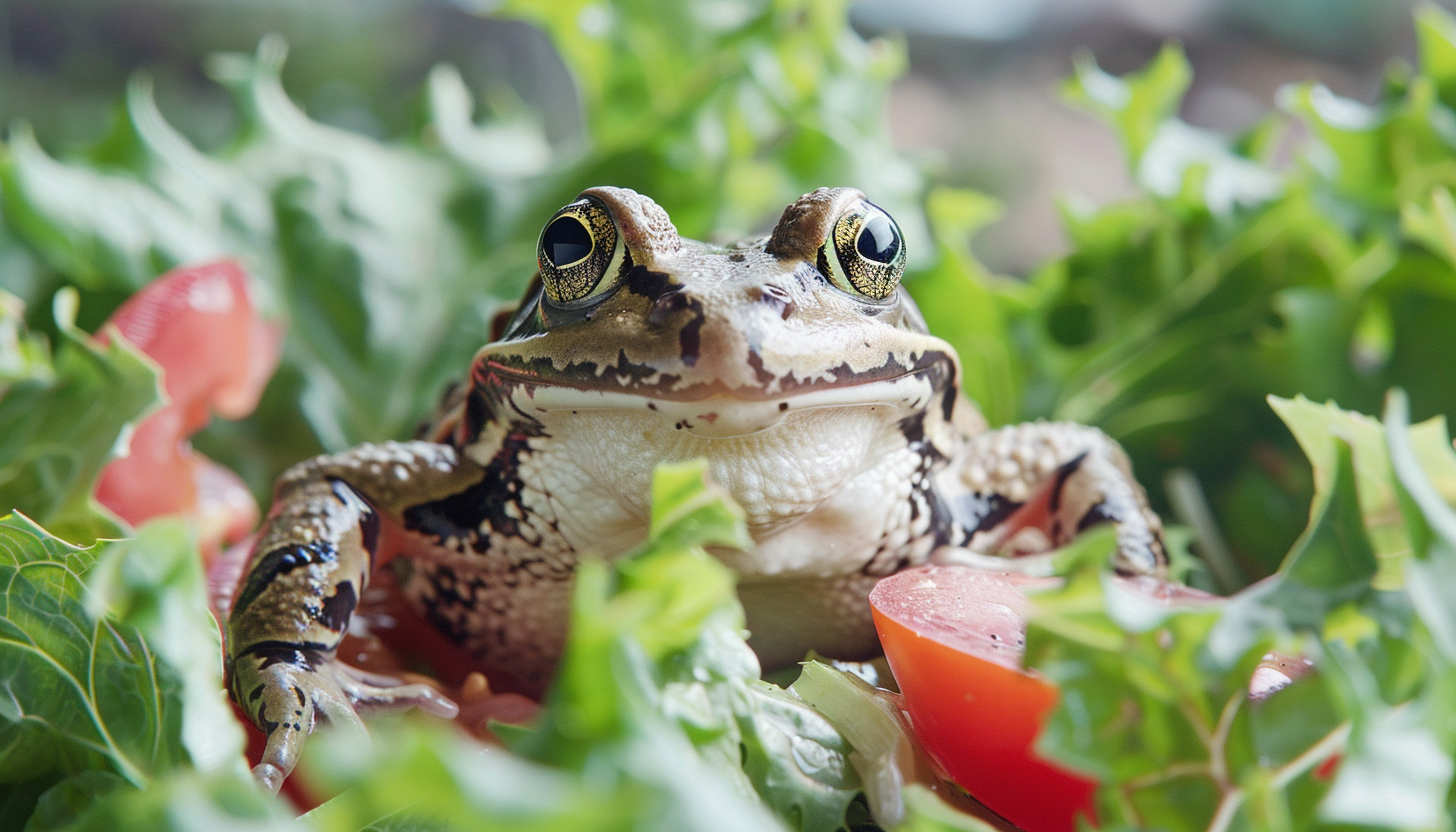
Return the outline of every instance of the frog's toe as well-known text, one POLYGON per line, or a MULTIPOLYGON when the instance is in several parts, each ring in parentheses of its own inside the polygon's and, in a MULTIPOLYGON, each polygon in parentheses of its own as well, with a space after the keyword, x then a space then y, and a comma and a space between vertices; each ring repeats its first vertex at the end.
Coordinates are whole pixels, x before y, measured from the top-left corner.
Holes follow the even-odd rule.
POLYGON ((294 666, 278 664, 261 669, 259 682, 248 700, 256 705, 254 721, 265 734, 265 748, 260 762, 253 770, 255 778, 270 791, 275 793, 296 764, 304 743, 313 728, 321 696, 330 696, 328 679, 294 666))
POLYGON ((252 769, 252 774, 259 783, 272 794, 277 794, 287 775, 277 766, 271 763, 260 763, 252 769))
POLYGON ((341 690, 347 695, 355 710, 361 713, 417 708, 434 716, 451 719, 458 715, 460 706, 428 684, 405 684, 393 677, 360 670, 336 661, 331 664, 336 680, 341 690))

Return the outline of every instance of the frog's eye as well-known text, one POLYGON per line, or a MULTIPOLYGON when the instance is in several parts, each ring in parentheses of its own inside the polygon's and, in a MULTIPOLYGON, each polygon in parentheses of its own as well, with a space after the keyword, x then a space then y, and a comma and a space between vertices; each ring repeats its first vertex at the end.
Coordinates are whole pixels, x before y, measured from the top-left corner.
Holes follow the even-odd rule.
POLYGON ((858 200, 850 205, 836 221, 819 254, 820 268, 836 286, 852 294, 876 301, 884 301, 892 295, 903 274, 906 259, 905 248, 900 230, 892 218, 880 208, 865 200, 858 200))
POLYGON ((569 305, 604 294, 616 281, 602 279, 620 270, 622 257, 619 234, 608 210, 594 199, 584 198, 561 209, 544 228, 538 241, 538 263, 544 292, 549 300, 558 304, 569 305))

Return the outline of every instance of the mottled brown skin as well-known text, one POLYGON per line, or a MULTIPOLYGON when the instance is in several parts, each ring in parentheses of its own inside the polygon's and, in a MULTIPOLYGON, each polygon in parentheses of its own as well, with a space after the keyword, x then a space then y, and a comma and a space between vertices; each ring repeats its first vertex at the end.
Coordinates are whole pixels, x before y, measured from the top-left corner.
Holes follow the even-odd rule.
POLYGON ((394 559, 405 594, 425 617, 476 656, 485 672, 539 690, 547 683, 564 641, 567 598, 576 563, 584 555, 618 556, 646 536, 650 473, 658 463, 706 457, 711 475, 744 507, 754 547, 714 553, 737 571, 753 645, 766 666, 797 662, 808 648, 840 658, 863 658, 877 649, 865 596, 877 578, 930 560, 965 561, 1048 550, 1098 522, 1116 526, 1120 572, 1161 576, 1166 566, 1159 526, 1117 445, 1093 428, 1041 422, 991 431, 959 390, 959 362, 951 346, 929 334, 911 299, 898 287, 905 251, 894 222, 853 189, 820 189, 789 206, 770 238, 721 248, 679 238, 666 214, 651 199, 623 189, 596 188, 554 217, 543 232, 539 274, 499 337, 476 355, 469 383, 453 390, 420 441, 367 446, 303 463, 284 475, 227 622, 227 667, 231 695, 269 738, 257 776, 274 789, 289 771, 316 719, 357 723, 356 711, 411 706, 450 716, 455 706, 430 688, 361 673, 336 660, 335 652, 372 572, 394 559), (552 257, 572 256, 583 237, 591 237, 587 256, 558 265, 552 257))

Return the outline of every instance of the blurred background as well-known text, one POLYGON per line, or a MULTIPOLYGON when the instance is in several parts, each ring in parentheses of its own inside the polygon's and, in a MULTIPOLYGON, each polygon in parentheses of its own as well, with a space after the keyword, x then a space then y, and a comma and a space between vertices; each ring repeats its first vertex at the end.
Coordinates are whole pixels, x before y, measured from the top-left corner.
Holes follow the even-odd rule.
MULTIPOLYGON (((973 187, 1002 199, 1007 213, 977 237, 977 254, 995 270, 1020 274, 1066 249, 1055 201, 1069 196, 1102 204, 1134 193, 1115 137, 1095 119, 1062 103, 1056 91, 1078 49, 1089 49, 1103 68, 1117 75, 1142 67, 1170 37, 1182 41, 1196 73, 1181 115, 1195 125, 1233 136, 1275 107, 1276 90, 1288 82, 1319 80, 1338 94, 1369 102, 1377 93, 1386 64, 1394 58, 1414 60, 1416 46, 1409 0, 862 0, 850 4, 850 20, 863 35, 903 35, 910 65, 888 97, 888 127, 896 148, 925 163, 943 183, 973 187)), ((161 109, 170 122, 202 149, 215 151, 239 126, 228 93, 206 76, 206 56, 219 51, 251 52, 265 33, 280 32, 291 46, 283 80, 292 97, 317 121, 384 138, 403 135, 417 125, 421 90, 431 67, 444 61, 459 68, 469 88, 498 106, 516 100, 528 103, 553 143, 568 143, 583 132, 574 85, 547 37, 527 23, 491 18, 488 0, 70 0, 3 0, 0 4, 0 122, 28 121, 53 156, 96 141, 110 124, 127 77, 140 69, 152 76, 161 109)))

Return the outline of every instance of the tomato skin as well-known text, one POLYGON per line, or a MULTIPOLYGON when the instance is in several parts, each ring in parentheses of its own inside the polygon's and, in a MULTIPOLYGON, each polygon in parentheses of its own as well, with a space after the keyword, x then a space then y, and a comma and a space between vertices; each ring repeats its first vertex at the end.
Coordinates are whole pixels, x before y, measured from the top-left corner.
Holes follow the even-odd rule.
POLYGON ((253 410, 280 356, 283 330, 256 317, 244 270, 231 260, 169 270, 131 297, 113 314, 97 338, 104 343, 117 333, 162 367, 167 404, 140 421, 129 441, 129 454, 108 464, 97 481, 96 498, 132 526, 161 515, 184 514, 198 521, 203 550, 211 556, 224 540, 234 540, 249 532, 258 520, 258 508, 238 475, 193 452, 187 438, 205 425, 213 412, 228 418, 240 418, 253 410))
POLYGON ((1093 820, 1094 782, 1037 757, 1034 742, 1057 702, 1058 688, 1038 675, 1019 670, 1019 639, 1024 639, 1024 599, 1017 601, 1016 577, 992 575, 969 567, 937 566, 903 572, 879 582, 870 597, 876 628, 918 738, 947 776, 995 812, 1028 832, 1075 832, 1078 814, 1093 820), (953 608, 969 604, 986 606, 994 625, 983 629, 967 623, 960 631, 949 629, 957 616, 953 608))

